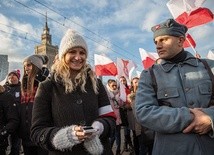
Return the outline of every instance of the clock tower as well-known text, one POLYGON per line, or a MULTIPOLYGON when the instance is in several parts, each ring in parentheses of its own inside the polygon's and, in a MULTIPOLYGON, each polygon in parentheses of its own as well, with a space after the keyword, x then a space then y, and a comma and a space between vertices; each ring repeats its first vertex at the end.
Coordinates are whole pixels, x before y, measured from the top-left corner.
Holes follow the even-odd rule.
POLYGON ((41 36, 41 44, 36 46, 35 47, 35 54, 46 55, 48 56, 49 60, 47 66, 47 67, 50 71, 51 66, 52 66, 55 55, 58 54, 58 46, 56 45, 57 46, 52 45, 52 41, 50 33, 50 30, 48 26, 47 19, 47 14, 46 16, 45 27, 43 28, 43 32, 41 36))

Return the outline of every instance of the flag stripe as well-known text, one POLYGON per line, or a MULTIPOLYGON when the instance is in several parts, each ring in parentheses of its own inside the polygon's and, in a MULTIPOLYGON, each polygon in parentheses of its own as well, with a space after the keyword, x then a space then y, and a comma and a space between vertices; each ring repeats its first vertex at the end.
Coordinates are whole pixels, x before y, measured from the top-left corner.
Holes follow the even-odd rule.
POLYGON ((96 65, 95 67, 95 71, 97 76, 102 76, 113 75, 113 76, 117 75, 117 69, 114 63, 113 62, 105 65, 96 65))
POLYGON ((175 19, 178 23, 186 25, 189 29, 190 28, 204 24, 205 24, 212 21, 213 19, 213 14, 209 9, 205 8, 199 8, 193 11, 189 14, 186 12, 184 12, 181 14, 175 19))
POLYGON ((191 45, 195 48, 196 47, 196 44, 194 40, 191 36, 190 34, 187 34, 186 39, 183 45, 184 48, 191 47, 191 45), (190 45, 190 44, 192 44, 190 45))

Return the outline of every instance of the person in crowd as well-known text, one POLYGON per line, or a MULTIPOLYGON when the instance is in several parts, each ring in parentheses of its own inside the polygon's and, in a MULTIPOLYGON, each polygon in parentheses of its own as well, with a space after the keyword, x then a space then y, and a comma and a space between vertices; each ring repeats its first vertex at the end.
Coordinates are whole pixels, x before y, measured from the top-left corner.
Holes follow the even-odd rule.
POLYGON ((12 95, 6 91, 5 92, 5 88, 1 85, 0 86, 0 154, 2 155, 6 155, 6 151, 8 144, 8 136, 9 134, 13 134, 17 129, 19 124, 18 112, 17 108, 16 103, 12 95))
POLYGON ((33 109, 31 133, 31 137, 34 142, 41 147, 49 150, 49 155, 60 155, 64 154, 69 155, 77 154, 82 155, 90 154, 95 155, 112 155, 113 153, 110 145, 109 138, 115 127, 115 116, 110 104, 105 88, 101 81, 96 76, 91 67, 87 62, 88 54, 88 48, 84 38, 75 31, 71 29, 68 29, 61 41, 59 49, 59 62, 53 66, 53 73, 50 78, 40 84, 37 93, 33 109), (87 131, 86 128, 93 128, 87 131))
MULTIPOLYGON (((17 69, 10 72, 7 77, 6 82, 4 86, 6 90, 6 92, 8 92, 14 97, 17 107, 17 109, 19 109, 21 96, 21 89, 20 74, 20 70, 17 69)), ((9 136, 9 141, 10 141, 9 145, 11 146, 9 155, 19 155, 20 150, 21 146, 21 139, 19 139, 17 131, 15 132, 9 136)), ((18 115, 17 116, 18 118, 18 115)))
POLYGON ((132 132, 133 140, 135 155, 139 155, 140 151, 139 153, 140 147, 139 149, 139 144, 137 136, 140 137, 141 126, 138 123, 137 125, 136 119, 133 112, 132 108, 132 104, 134 104, 134 99, 133 101, 130 97, 134 95, 135 95, 136 91, 137 91, 139 78, 138 77, 134 77, 133 79, 132 77, 130 89, 130 94, 128 94, 128 103, 130 104, 127 104, 127 110, 128 126, 129 128, 132 132))
MULTIPOLYGON (((124 76, 122 76, 119 78, 119 82, 125 86, 125 93, 126 98, 121 100, 124 100, 123 108, 120 108, 121 111, 120 111, 122 122, 122 126, 124 126, 124 138, 125 136, 124 145, 124 151, 129 152, 127 151, 133 152, 134 150, 133 143, 132 145, 131 133, 129 128, 128 119, 129 116, 127 114, 128 109, 132 109, 130 107, 130 103, 128 101, 127 97, 130 93, 130 89, 128 85, 127 80, 124 76)), ((120 96, 122 95, 121 93, 120 96)), ((122 96, 121 98, 123 98, 122 96)))
POLYGON ((23 62, 24 70, 24 72, 21 83, 21 94, 20 115, 20 121, 21 119, 19 130, 19 134, 22 140, 23 150, 25 155, 46 155, 47 151, 44 150, 37 146, 31 141, 30 136, 30 131, 32 115, 32 111, 35 100, 35 95, 40 82, 44 81, 49 74, 48 68, 44 67, 44 66, 48 61, 48 57, 45 55, 40 55, 34 54, 25 58, 23 62))
POLYGON ((116 117, 116 127, 115 132, 111 135, 110 139, 111 145, 112 148, 115 140, 116 140, 116 155, 120 155, 121 153, 121 122, 122 124, 121 119, 119 109, 122 105, 124 103, 121 101, 119 92, 116 80, 112 79, 109 79, 106 86, 108 93, 111 105, 116 117))
POLYGON ((129 121, 129 126, 132 131, 133 129, 133 133, 135 153, 137 155, 151 155, 152 153, 153 144, 154 140, 154 131, 148 129, 139 124, 136 119, 134 115, 135 114, 134 109, 135 111, 135 99, 138 86, 139 80, 139 78, 138 77, 134 77, 131 81, 131 86, 130 88, 131 92, 128 96, 128 99, 131 104, 131 106, 133 110, 131 111, 133 115, 129 114, 127 115, 130 115, 131 121, 129 121))
POLYGON ((154 33, 154 42, 159 56, 162 60, 161 64, 157 64, 152 66, 153 75, 147 70, 142 71, 136 95, 135 106, 136 117, 140 124, 152 130, 156 131, 155 140, 152 155, 164 155, 169 154, 178 155, 182 154, 189 155, 202 155, 200 154, 212 155, 214 151, 213 125, 214 117, 213 97, 214 91, 214 84, 212 80, 214 68, 214 61, 206 59, 199 59, 187 51, 183 50, 183 44, 185 40, 185 34, 188 30, 186 26, 178 23, 173 19, 169 19, 151 28, 154 33))

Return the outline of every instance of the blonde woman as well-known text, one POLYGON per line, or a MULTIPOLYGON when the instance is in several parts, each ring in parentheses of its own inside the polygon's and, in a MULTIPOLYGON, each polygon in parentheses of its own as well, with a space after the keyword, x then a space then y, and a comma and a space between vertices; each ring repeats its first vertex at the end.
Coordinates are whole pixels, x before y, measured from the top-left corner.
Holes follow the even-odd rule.
POLYGON ((44 82, 39 86, 35 101, 33 112, 32 121, 31 136, 34 142, 44 148, 49 149, 49 155, 59 155, 64 154, 68 155, 72 154, 85 155, 91 154, 94 155, 112 155, 111 147, 109 141, 109 137, 115 126, 115 121, 114 114, 112 109, 106 92, 102 82, 98 79, 96 77, 90 66, 86 62, 88 55, 88 50, 87 45, 83 37, 73 30, 69 29, 61 40, 59 51, 59 61, 52 66, 53 73, 50 78, 44 82))

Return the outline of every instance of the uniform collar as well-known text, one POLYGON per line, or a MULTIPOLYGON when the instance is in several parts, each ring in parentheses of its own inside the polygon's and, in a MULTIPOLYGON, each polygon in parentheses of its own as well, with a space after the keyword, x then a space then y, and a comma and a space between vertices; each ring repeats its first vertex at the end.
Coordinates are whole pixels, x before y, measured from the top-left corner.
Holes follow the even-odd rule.
POLYGON ((173 67, 177 65, 181 65, 182 66, 183 64, 187 64, 191 66, 197 67, 198 65, 198 59, 194 57, 191 53, 187 52, 187 55, 184 61, 177 63, 179 64, 173 63, 171 62, 166 60, 162 60, 161 64, 160 64, 162 69, 166 72, 169 72, 173 67))

